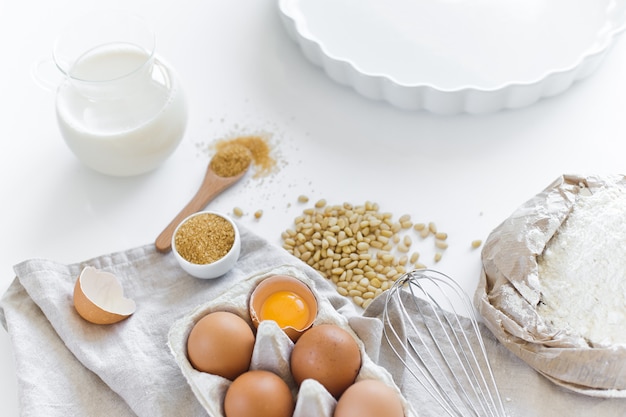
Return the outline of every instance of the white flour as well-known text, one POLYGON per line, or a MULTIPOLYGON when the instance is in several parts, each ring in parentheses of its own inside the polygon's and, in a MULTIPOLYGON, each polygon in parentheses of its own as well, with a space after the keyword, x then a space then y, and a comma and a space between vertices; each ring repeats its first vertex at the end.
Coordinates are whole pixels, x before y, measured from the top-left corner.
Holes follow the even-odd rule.
POLYGON ((598 190, 588 196, 580 195, 570 215, 550 242, 538 261, 542 300, 537 309, 540 315, 556 328, 583 337, 594 345, 626 344, 626 191, 622 186, 613 185, 598 190))

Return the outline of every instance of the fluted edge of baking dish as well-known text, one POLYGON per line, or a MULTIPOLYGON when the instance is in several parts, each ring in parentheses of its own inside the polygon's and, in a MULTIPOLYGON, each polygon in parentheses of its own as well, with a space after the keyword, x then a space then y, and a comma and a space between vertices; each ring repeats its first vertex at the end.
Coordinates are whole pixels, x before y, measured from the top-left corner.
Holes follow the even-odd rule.
POLYGON ((368 73, 359 69, 355 64, 346 59, 331 55, 323 44, 312 37, 305 28, 305 24, 294 5, 296 0, 278 0, 278 8, 282 22, 290 38, 298 44, 304 56, 311 62, 321 68, 329 78, 338 83, 347 86, 368 99, 384 101, 400 109, 416 111, 423 110, 436 114, 451 115, 464 113, 471 114, 482 114, 491 113, 506 109, 517 109, 526 107, 544 98, 556 96, 566 91, 577 81, 586 78, 596 70, 615 41, 626 30, 626 1, 617 0, 607 20, 611 28, 603 37, 604 41, 585 53, 570 67, 548 70, 540 77, 535 80, 523 82, 515 81, 507 82, 496 88, 484 88, 469 86, 456 89, 444 89, 428 83, 405 84, 394 81, 390 76, 368 73))

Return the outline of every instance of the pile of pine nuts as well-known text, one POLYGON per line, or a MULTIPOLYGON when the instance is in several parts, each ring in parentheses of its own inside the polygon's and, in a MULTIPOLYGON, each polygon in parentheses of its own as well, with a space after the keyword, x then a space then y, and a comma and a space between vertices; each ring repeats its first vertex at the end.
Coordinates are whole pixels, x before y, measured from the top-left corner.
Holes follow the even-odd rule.
MULTIPOLYGON (((392 214, 380 212, 378 204, 370 202, 357 206, 349 204, 327 206, 325 200, 318 200, 314 207, 305 209, 302 214, 294 219, 295 228, 284 231, 281 235, 283 242, 283 248, 318 271, 328 279, 335 283, 338 293, 351 298, 357 305, 366 308, 374 298, 390 287, 392 283, 409 270, 426 268, 419 260, 419 252, 411 250, 412 240, 411 235, 403 232, 413 228, 421 238, 434 237, 436 249, 434 261, 438 262, 447 247, 447 234, 438 231, 434 223, 413 223, 410 217, 407 213, 394 222, 392 214)), ((299 196, 298 201, 303 203, 309 200, 304 196, 299 196)))

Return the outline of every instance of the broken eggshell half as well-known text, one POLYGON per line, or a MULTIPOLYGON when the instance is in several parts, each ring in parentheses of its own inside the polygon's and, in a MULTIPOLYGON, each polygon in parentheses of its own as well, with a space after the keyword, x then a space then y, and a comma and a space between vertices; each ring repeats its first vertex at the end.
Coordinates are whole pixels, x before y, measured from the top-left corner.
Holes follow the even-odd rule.
MULTIPOLYGON (((312 326, 318 314, 318 304, 317 299, 310 287, 299 279, 288 275, 276 274, 262 280, 254 289, 251 294, 249 301, 249 313, 254 326, 258 328, 260 322, 266 319, 262 313, 264 304, 273 295, 280 292, 285 292, 293 294, 302 301, 306 308, 303 312, 290 311, 289 309, 284 311, 285 317, 289 318, 294 318, 300 314, 306 314, 303 326, 294 326, 291 324, 284 324, 281 328, 289 337, 294 342, 298 340, 300 336, 312 326)), ((284 307, 290 307, 291 302, 281 306, 284 307)))
POLYGON ((124 297, 122 286, 115 275, 109 272, 99 270, 93 267, 87 266, 81 272, 75 284, 73 298, 75 309, 82 318, 94 324, 114 324, 127 318, 135 312, 136 306, 134 301, 124 297))

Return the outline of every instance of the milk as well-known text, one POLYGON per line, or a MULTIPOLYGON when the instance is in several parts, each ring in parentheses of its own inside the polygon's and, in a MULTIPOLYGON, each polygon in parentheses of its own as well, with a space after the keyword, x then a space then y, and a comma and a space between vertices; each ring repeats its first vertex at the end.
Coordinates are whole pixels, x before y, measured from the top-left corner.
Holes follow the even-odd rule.
POLYGON ((176 149, 184 134, 187 118, 187 110, 185 97, 176 75, 164 62, 150 55, 143 49, 131 44, 116 43, 99 46, 90 50, 77 59, 64 82, 58 87, 56 105, 57 119, 63 136, 69 147, 87 166, 105 174, 119 176, 139 175, 156 168, 176 149))

